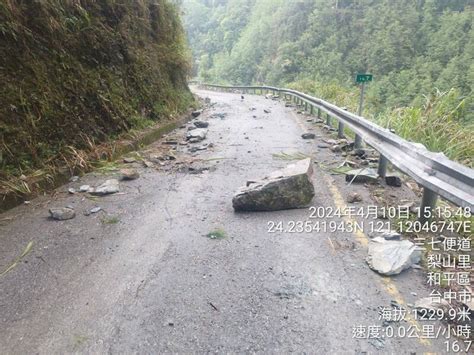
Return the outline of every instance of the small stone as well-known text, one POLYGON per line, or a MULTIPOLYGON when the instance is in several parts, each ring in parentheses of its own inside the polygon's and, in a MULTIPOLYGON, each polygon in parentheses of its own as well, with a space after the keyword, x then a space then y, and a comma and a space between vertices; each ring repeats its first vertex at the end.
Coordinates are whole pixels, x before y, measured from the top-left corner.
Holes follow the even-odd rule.
POLYGON ((342 151, 342 149, 340 145, 334 145, 331 147, 331 151, 334 152, 338 153, 342 151))
POLYGON ((80 192, 88 192, 90 189, 90 185, 81 185, 79 189, 80 192))
POLYGON ((191 113, 192 117, 197 117, 201 115, 202 111, 203 110, 198 110, 194 111, 191 113))
POLYGON ((97 213, 102 210, 102 208, 98 206, 93 208, 90 210, 91 215, 92 214, 97 213))
POLYGON ((264 113, 268 114, 272 112, 268 109, 264 109, 264 113))
POLYGON ((378 181, 378 177, 377 173, 374 169, 365 168, 361 169, 352 170, 346 173, 346 179, 345 177, 346 182, 361 183, 374 183, 378 181))
POLYGON ((97 195, 106 195, 116 193, 120 191, 119 186, 119 181, 116 179, 110 179, 108 180, 107 180, 93 191, 92 194, 97 195))
POLYGON ((328 144, 324 143, 321 143, 316 146, 319 148, 326 149, 332 147, 328 144))
POLYGON ((49 209, 50 217, 56 220, 68 220, 74 218, 76 214, 75 215, 75 210, 71 208, 66 207, 64 208, 53 208, 49 209))
POLYGON ((363 200, 362 196, 358 193, 356 192, 352 192, 348 195, 347 200, 347 202, 352 203, 358 202, 362 202, 363 200))
POLYGON ((366 150, 361 148, 358 148, 354 150, 353 154, 354 156, 363 157, 367 155, 367 154, 366 150))
POLYGON ((189 141, 193 140, 196 141, 201 141, 205 139, 208 131, 205 129, 201 128, 197 128, 193 130, 188 132, 186 136, 186 139, 189 141))
POLYGON ((133 180, 138 179, 140 175, 139 174, 137 170, 133 169, 121 169, 120 172, 122 181, 123 180, 133 180))
POLYGON ((305 133, 300 136, 304 139, 315 139, 315 134, 313 133, 305 133))
POLYGON ((401 187, 402 185, 402 181, 399 175, 388 175, 385 177, 385 181, 388 186, 401 187))
POLYGON ((68 193, 71 194, 75 194, 76 192, 77 191, 73 188, 68 188, 68 193))
POLYGON ((154 167, 154 166, 153 162, 147 160, 143 160, 143 164, 146 168, 150 168, 154 167))
POLYGON ((77 182, 79 180, 79 176, 73 176, 68 180, 71 182, 77 182))
MULTIPOLYGON (((162 144, 167 145, 176 145, 179 143, 175 140, 168 140, 163 142, 162 143, 162 144)), ((185 126, 181 127, 183 128, 187 127, 185 126)))
POLYGON ((207 128, 209 126, 209 122, 201 121, 195 121, 194 124, 197 128, 207 128))

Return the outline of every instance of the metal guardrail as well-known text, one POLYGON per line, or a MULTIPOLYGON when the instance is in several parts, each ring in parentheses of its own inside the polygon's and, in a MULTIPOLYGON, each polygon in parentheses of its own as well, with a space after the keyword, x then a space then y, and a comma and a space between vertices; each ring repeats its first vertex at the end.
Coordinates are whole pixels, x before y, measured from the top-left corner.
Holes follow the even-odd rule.
POLYGON ((474 204, 474 170, 450 160, 442 153, 434 153, 427 150, 422 144, 410 142, 366 119, 356 115, 323 100, 294 90, 265 86, 231 86, 204 84, 200 84, 201 87, 226 91, 233 91, 237 90, 242 93, 270 93, 282 95, 287 99, 292 98, 297 104, 304 105, 306 110, 313 114, 316 108, 318 117, 322 118, 321 113, 325 113, 328 125, 331 117, 337 119, 339 125, 337 134, 342 138, 345 125, 349 127, 356 135, 380 153, 378 175, 385 178, 388 161, 402 172, 408 175, 424 188, 421 207, 422 215, 435 207, 438 195, 461 207, 468 208, 472 212, 474 204))

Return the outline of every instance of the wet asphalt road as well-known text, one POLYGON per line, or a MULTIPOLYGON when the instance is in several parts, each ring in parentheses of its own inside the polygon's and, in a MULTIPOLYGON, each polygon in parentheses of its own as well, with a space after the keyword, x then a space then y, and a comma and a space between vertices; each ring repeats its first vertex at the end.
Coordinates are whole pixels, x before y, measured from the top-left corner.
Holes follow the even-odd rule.
MULTIPOLYGON (((123 194, 112 195, 96 201, 65 193, 66 187, 59 188, 57 195, 42 197, 2 215, 0 229, 0 271, 8 267, 30 241, 34 242, 33 250, 12 270, 0 278, 0 354, 38 353, 290 353, 418 353, 442 350, 437 343, 426 344, 414 338, 391 338, 382 342, 353 338, 353 326, 381 325, 377 307, 386 306, 396 297, 402 302, 415 303, 414 291, 419 297, 428 296, 420 271, 411 270, 386 282, 365 265, 366 245, 349 232, 268 233, 268 222, 307 221, 310 214, 307 209, 262 213, 234 213, 230 202, 235 190, 245 182, 287 165, 289 161, 274 158, 273 154, 300 152, 313 155, 315 160, 333 159, 330 152, 315 149, 315 142, 302 140, 306 118, 296 116, 293 109, 263 97, 247 96, 241 101, 240 95, 199 91, 198 95, 210 97, 214 105, 200 117, 210 122, 208 141, 215 146, 195 156, 210 170, 195 174, 173 170, 169 172, 141 168, 141 179, 121 184, 123 194), (47 220, 47 208, 74 205, 79 214, 74 220, 59 222, 47 220), (216 240, 204 236, 215 229, 224 230, 227 238, 216 240), (105 210, 97 215, 84 216, 81 211, 99 205, 105 210), (226 118, 210 117, 215 113, 227 113, 226 118)), ((338 206, 337 191, 343 196, 349 191, 340 177, 333 177, 315 164, 314 182, 316 190, 313 206, 338 206)), ((91 173, 72 186, 101 183, 106 177, 91 173)), ((176 135, 185 135, 183 128, 176 135)))

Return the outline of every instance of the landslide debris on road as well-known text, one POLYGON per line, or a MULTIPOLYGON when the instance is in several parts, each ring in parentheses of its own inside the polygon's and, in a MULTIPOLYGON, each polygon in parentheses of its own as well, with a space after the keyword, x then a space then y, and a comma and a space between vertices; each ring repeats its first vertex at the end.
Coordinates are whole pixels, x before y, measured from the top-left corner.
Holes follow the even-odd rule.
POLYGON ((241 188, 233 198, 232 203, 235 211, 271 211, 298 208, 308 205, 311 201, 315 194, 314 187, 311 180, 312 172, 312 160, 308 158, 289 165, 282 170, 274 172, 260 180, 256 181, 249 181, 246 186, 241 188))
POLYGON ((387 240, 382 237, 377 237, 370 241, 367 260, 369 267, 375 271, 383 275, 395 275, 400 273, 404 270, 409 268, 413 265, 419 263, 421 256, 421 251, 417 248, 415 244, 407 240, 387 240))

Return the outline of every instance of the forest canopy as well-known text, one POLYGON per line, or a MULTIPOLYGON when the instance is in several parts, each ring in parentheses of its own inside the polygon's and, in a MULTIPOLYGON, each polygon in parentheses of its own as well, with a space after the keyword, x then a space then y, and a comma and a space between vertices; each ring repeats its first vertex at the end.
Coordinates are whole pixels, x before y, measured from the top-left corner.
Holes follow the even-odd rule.
POLYGON ((356 110, 357 90, 354 80, 356 73, 372 73, 375 79, 367 88, 367 109, 364 113, 388 125, 399 125, 411 115, 411 124, 397 127, 399 134, 426 144, 430 149, 443 151, 451 157, 464 162, 474 155, 474 143, 472 139, 474 116, 474 33, 473 22, 474 6, 472 0, 207 0, 183 0, 184 20, 194 57, 194 76, 205 82, 236 84, 264 84, 297 88, 356 110), (444 135, 447 128, 453 134, 435 142, 432 136, 414 137, 417 126, 424 127, 432 125, 444 135))
POLYGON ((436 88, 442 91, 456 88, 464 95, 471 95, 474 83, 474 51, 473 6, 470 0, 399 0, 395 1, 365 0, 297 0, 293 1, 277 0, 184 0, 185 22, 194 54, 196 74, 204 80, 238 84, 265 83, 278 85, 308 78, 319 81, 335 81, 343 85, 351 85, 356 72, 371 72, 376 78, 370 90, 380 104, 392 106, 408 105, 422 93, 427 94, 436 88))

